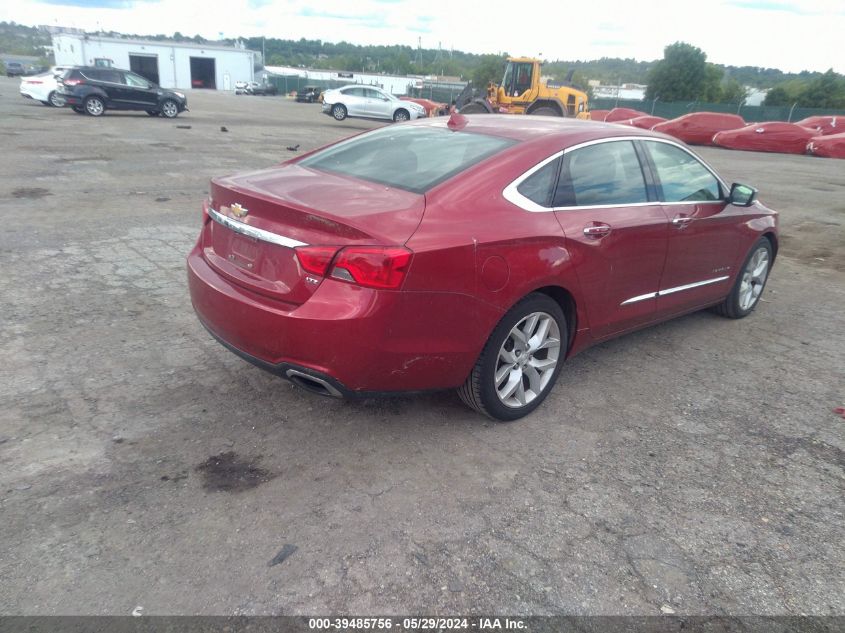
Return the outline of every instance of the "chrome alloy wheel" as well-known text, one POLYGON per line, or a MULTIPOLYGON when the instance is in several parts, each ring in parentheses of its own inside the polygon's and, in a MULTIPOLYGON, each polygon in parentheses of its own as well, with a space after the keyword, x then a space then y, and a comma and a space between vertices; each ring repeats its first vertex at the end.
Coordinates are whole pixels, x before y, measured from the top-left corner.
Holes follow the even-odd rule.
POLYGON ((172 118, 178 115, 178 107, 176 103, 171 100, 167 100, 162 104, 161 109, 162 113, 168 118, 172 118))
POLYGON ((91 97, 86 100, 84 105, 86 110, 90 115, 94 116, 98 116, 102 114, 104 110, 104 104, 99 98, 95 97, 91 97))
POLYGON ((742 274, 739 291, 739 307, 744 311, 748 311, 756 304, 764 288, 769 268, 769 251, 764 247, 760 247, 752 256, 742 274))
POLYGON ((499 350, 494 376, 496 392, 500 401, 507 407, 518 408, 530 403, 546 389, 554 375, 560 352, 560 329, 554 318, 545 312, 535 312, 526 316, 513 327, 499 350))

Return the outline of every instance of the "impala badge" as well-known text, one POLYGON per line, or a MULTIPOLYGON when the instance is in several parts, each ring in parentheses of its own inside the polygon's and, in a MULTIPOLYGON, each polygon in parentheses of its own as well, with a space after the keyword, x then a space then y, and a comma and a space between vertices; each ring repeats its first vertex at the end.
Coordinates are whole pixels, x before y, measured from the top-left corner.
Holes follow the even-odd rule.
POLYGON ((242 218, 248 214, 249 210, 238 203, 233 203, 230 208, 233 215, 237 218, 242 218))

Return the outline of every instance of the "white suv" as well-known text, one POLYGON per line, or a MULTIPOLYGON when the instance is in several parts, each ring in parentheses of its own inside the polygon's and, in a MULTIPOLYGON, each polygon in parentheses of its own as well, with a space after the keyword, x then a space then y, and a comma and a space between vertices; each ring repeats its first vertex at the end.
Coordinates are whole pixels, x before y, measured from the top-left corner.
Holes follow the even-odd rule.
POLYGON ((413 102, 401 100, 391 94, 373 86, 351 85, 336 89, 328 90, 323 93, 322 112, 340 121, 348 117, 392 120, 396 122, 425 118, 427 114, 425 108, 413 102))

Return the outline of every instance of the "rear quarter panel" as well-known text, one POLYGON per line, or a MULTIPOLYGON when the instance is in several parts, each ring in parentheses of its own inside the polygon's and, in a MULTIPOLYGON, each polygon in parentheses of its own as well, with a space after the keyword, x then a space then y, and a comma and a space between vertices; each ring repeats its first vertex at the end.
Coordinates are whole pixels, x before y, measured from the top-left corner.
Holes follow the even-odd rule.
MULTIPOLYGON (((414 253, 412 267, 403 289, 410 292, 444 292, 462 296, 456 305, 471 306, 471 313, 458 317, 473 324, 465 335, 471 337, 474 356, 478 354, 495 326, 504 314, 523 297, 535 290, 549 286, 563 287, 572 295, 577 305, 580 291, 562 230, 553 213, 531 213, 517 207, 502 197, 502 191, 510 182, 542 158, 535 151, 519 151, 518 147, 496 158, 490 159, 426 193, 426 210, 421 224, 407 244, 414 253), (473 299, 467 304, 464 300, 467 296, 473 299)), ((578 328, 587 323, 579 313, 578 328)))

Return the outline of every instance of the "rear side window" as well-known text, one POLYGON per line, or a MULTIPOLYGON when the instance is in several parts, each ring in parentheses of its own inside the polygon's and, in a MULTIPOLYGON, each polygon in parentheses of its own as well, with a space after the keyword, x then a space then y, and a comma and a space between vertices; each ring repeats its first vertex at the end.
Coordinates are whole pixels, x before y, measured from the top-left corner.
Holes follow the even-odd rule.
POLYGON ((351 88, 343 90, 342 92, 347 95, 359 97, 364 97, 364 89, 359 87, 354 87, 356 88, 351 88))
POLYGON ((346 141, 318 152, 300 161, 299 166, 346 175, 418 193, 422 193, 491 156, 515 144, 514 140, 481 134, 449 130, 445 128, 412 126, 390 126, 346 141))
POLYGON ((82 73, 92 80, 100 81, 119 84, 123 84, 123 79, 120 72, 113 70, 102 70, 99 69, 95 70, 87 70, 82 73))
POLYGON ((684 150, 671 144, 655 142, 645 142, 656 169, 659 182, 663 195, 663 201, 668 202, 703 201, 719 200, 723 198, 720 184, 713 174, 699 161, 693 156, 684 150))
POLYGON ((613 141, 591 145, 565 153, 563 165, 553 201, 554 207, 572 207, 634 204, 648 201, 645 181, 640 163, 633 145, 631 141, 613 141))
POLYGON ((539 205, 546 207, 550 206, 553 191, 558 174, 560 162, 560 158, 551 161, 532 174, 518 185, 517 191, 522 195, 539 205))

